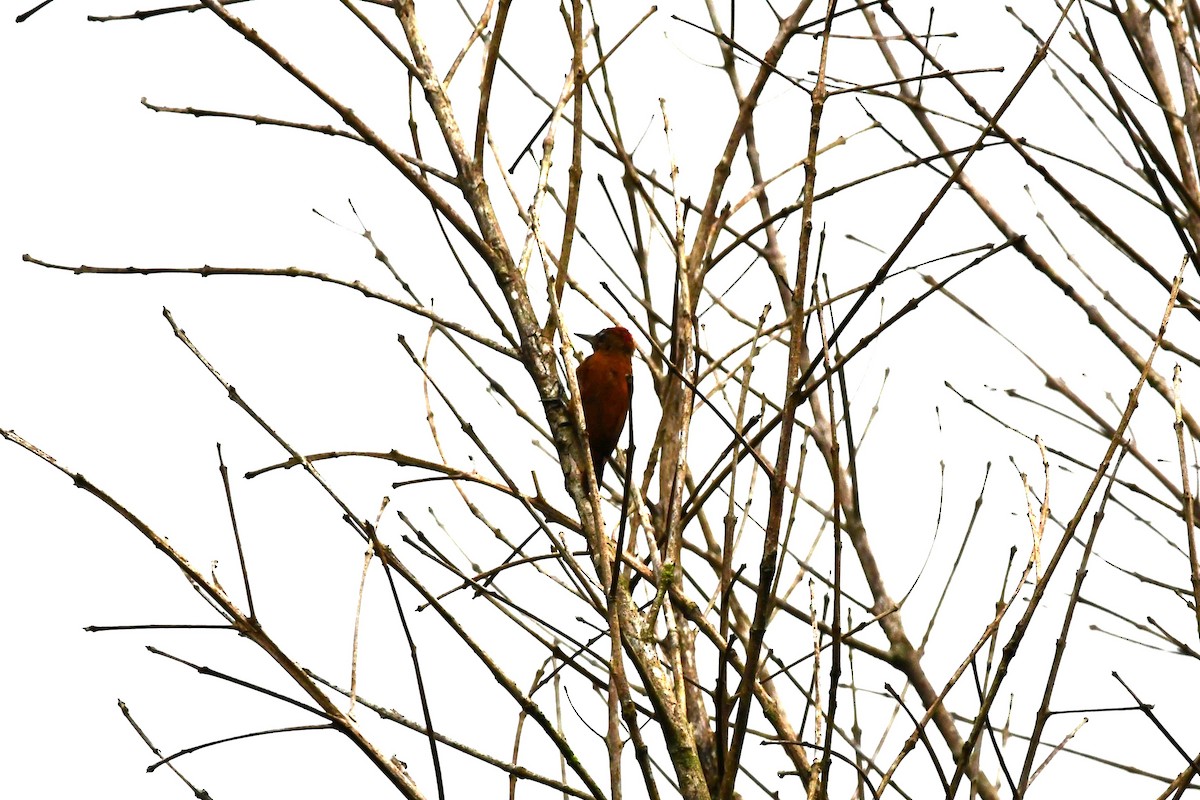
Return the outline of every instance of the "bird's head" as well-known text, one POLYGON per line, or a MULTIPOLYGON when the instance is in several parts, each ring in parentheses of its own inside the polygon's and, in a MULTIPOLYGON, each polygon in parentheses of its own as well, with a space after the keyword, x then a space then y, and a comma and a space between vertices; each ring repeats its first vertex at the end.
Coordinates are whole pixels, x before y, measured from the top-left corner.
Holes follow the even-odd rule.
POLYGON ((617 326, 602 330, 595 335, 579 334, 579 336, 593 346, 595 352, 613 352, 622 353, 631 357, 635 350, 634 340, 630 332, 623 327, 617 326))

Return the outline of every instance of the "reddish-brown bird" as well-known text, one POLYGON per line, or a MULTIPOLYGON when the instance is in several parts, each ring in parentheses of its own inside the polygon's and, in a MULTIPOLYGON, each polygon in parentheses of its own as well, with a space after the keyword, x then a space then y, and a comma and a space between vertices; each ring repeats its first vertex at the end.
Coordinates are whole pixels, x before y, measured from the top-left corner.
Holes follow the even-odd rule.
POLYGON ((617 446, 629 412, 632 389, 632 356, 635 349, 633 337, 627 329, 618 326, 603 330, 594 335, 580 335, 593 346, 594 352, 581 363, 576 374, 589 442, 590 454, 597 482, 601 481, 608 458, 617 446))

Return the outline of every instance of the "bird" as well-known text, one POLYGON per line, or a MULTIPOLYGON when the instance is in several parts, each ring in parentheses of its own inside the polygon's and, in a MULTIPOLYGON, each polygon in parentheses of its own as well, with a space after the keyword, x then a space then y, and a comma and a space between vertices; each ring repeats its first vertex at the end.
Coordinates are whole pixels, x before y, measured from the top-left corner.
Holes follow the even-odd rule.
POLYGON ((576 375, 588 438, 590 455, 597 481, 601 482, 608 458, 617 446, 629 412, 632 392, 632 358, 635 348, 633 337, 625 327, 616 326, 605 329, 594 335, 580 335, 595 351, 577 367, 576 375))

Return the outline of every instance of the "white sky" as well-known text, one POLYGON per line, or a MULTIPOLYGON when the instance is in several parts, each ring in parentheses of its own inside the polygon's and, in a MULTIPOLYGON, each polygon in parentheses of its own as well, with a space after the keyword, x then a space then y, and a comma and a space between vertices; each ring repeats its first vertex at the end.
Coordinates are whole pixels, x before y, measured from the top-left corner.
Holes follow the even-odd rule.
MULTIPOLYGON (((24 24, 0 26, 0 68, 6 80, 0 240, 0 426, 22 434, 120 499, 202 566, 216 559, 226 588, 239 583, 213 445, 224 442, 258 586, 273 629, 305 661, 345 673, 360 557, 353 547, 328 548, 328 537, 345 535, 332 505, 295 471, 241 482, 240 473, 283 459, 278 447, 241 414, 172 334, 161 313, 165 305, 227 379, 302 450, 357 448, 384 450, 409 442, 424 413, 418 377, 394 340, 402 328, 421 346, 422 325, 348 291, 295 280, 76 276, 21 263, 22 252, 56 263, 104 266, 299 266, 380 283, 387 277, 355 230, 348 197, 417 292, 451 317, 465 307, 425 208, 377 155, 347 141, 226 121, 152 113, 137 101, 232 110, 317 122, 336 121, 256 51, 204 13, 139 22, 88 24, 84 15, 126 12, 149 4, 57 1, 24 24), (312 213, 314 208, 351 229, 333 226, 312 213), (305 558, 317 547, 329 560, 305 558)), ((147 643, 249 679, 275 679, 248 647, 212 648, 224 632, 85 634, 84 625, 215 620, 191 590, 133 530, 47 465, 7 443, 0 448, 0 600, 6 634, 0 677, 9 690, 8 721, 0 733, 0 795, 18 797, 119 793, 126 798, 188 796, 173 775, 141 772, 153 760, 115 708, 119 696, 164 751, 262 728, 310 721, 278 704, 146 653, 147 643)), ((976 631, 995 600, 1008 546, 1028 547, 1023 500, 1010 455, 1041 485, 1036 449, 982 421, 941 386, 947 379, 977 400, 1015 384, 1036 392, 1040 379, 1017 355, 945 302, 882 341, 859 373, 861 398, 877 394, 884 368, 892 369, 862 481, 873 493, 875 543, 897 595, 910 585, 931 545, 934 577, 952 557, 988 461, 993 463, 973 580, 944 625, 976 631), (948 504, 935 543, 939 461, 946 461, 948 504)), ((700 196, 727 125, 730 101, 695 89, 717 58, 710 40, 670 20, 671 12, 695 17, 694 3, 663 3, 634 49, 612 61, 629 94, 626 134, 648 125, 645 151, 663 153, 656 98, 667 97, 684 187, 700 196)), ((218 800, 267 794, 383 796, 391 791, 349 746, 328 733, 303 732, 217 747, 179 761, 186 775, 218 800)), ((403 80, 336 3, 289 2, 287 18, 266 1, 234 9, 259 23, 283 51, 316 71, 381 130, 404 142, 403 80)), ((1062 320, 1057 298, 1029 290, 1028 270, 1014 257, 962 279, 964 293, 1009 324, 1005 331, 1102 405, 1105 390, 1123 403, 1134 375, 1115 370, 1075 311, 1062 320)), ((1082 655, 1056 703, 1128 704, 1108 672, 1126 668, 1165 717, 1195 719, 1194 675, 1175 659, 1085 631, 1089 616, 1074 633, 1082 655)), ((845 233, 889 249, 932 195, 928 179, 919 193, 885 180, 865 207, 855 195, 826 205, 831 264, 866 278, 879 260, 845 233)), ((997 3, 981 3, 978 17, 943 22, 961 36, 942 44, 948 59, 1009 69, 973 79, 986 103, 995 109, 1033 49, 997 3)), ((1137 739, 1149 745, 1144 768, 1173 775, 1181 766, 1140 715, 1099 715, 1075 743, 1127 757, 1137 739)), ((380 580, 366 638, 380 687, 408 664, 380 580)), ((510 752, 514 712, 469 696, 437 710, 460 733, 496 721, 491 753, 510 752)), ((338 465, 327 472, 363 516, 373 516, 383 487, 400 478, 394 467, 338 465)), ((1117 796, 1122 773, 1065 760, 1037 784, 1048 798, 1062 785, 1117 796)), ((999 185, 1006 212, 1055 256, 1020 186, 1005 185, 1005 160, 979 163, 979 179, 999 185)), ((807 117, 795 92, 775 83, 765 98, 773 142, 804 138, 807 117)), ((947 211, 935 237, 918 241, 904 265, 988 240, 947 211)), ((449 666, 463 660, 431 615, 420 617, 435 685, 462 680, 449 666)), ((1169 420, 1157 403, 1134 429, 1169 474, 1176 471, 1169 420)), ((515 103, 495 122, 509 158, 542 118, 539 108, 515 103)), ((1011 112, 1013 129, 1035 128, 1043 143, 1060 131, 1039 122, 1063 111, 1061 101, 1034 97, 1011 112)), ((897 158, 880 137, 829 155, 833 173, 897 158)), ((422 740, 380 728, 380 734, 432 792, 422 740)), ((1049 444, 1096 458, 1098 444, 1062 423, 1037 429, 1049 444)), ((1127 517, 1113 523, 1111 548, 1163 557, 1127 517)), ((514 51, 531 59, 562 44, 556 15, 547 34, 514 51)), ((1163 299, 1134 285, 1146 324, 1156 325, 1163 299)), ((1064 483, 1055 511, 1069 516, 1080 478, 1054 472, 1064 483)), ((601 317, 578 303, 571 325, 585 332, 603 326, 601 317)), ((1083 242, 1076 223, 1036 185, 1033 192, 1083 242)), ((396 689, 380 701, 419 716, 408 691, 396 689)), ((525 432, 495 432, 500 446, 530 449, 525 432)), ((927 609, 937 598, 933 580, 913 594, 914 606, 927 609)), ((1178 259, 1177 244, 1159 235, 1161 264, 1178 259)), ((859 66, 835 52, 834 73, 849 75, 859 66)), ((441 497, 432 489, 410 502, 420 509, 441 497)), ((645 405, 637 427, 652 431, 652 407, 645 405)), ((961 656, 956 650, 930 658, 944 666, 961 656)), ((461 40, 457 11, 443 25, 461 40)), ((1063 736, 1079 719, 1073 715, 1049 736, 1063 736)), ((516 679, 530 682, 537 652, 516 679)), ((559 72, 538 86, 557 93, 559 72)))

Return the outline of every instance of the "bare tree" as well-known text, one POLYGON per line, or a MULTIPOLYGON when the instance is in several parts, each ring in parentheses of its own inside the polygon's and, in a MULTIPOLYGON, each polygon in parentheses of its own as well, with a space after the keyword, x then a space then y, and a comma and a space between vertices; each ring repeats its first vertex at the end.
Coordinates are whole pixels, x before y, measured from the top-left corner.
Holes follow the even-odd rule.
MULTIPOLYGON (((65 474, 152 544, 208 604, 209 621, 166 626, 236 632, 239 641, 199 659, 154 642, 154 654, 304 713, 304 719, 163 751, 125 703, 120 709, 159 759, 202 797, 205 780, 185 756, 208 746, 307 730, 341 734, 405 798, 549 790, 567 797, 1025 797, 1129 777, 1144 795, 1175 798, 1196 784, 1194 661, 1200 654, 1200 565, 1194 528, 1195 422, 1181 393, 1200 307, 1185 287, 1198 266, 1200 6, 1191 0, 1118 5, 1096 0, 962 10, 876 2, 684 4, 675 16, 648 4, 354 1, 277 8, 266 1, 200 4, 93 16, 106 26, 200 26, 212 53, 248 47, 273 85, 304 92, 314 116, 293 120, 260 107, 202 107, 143 97, 144 108, 215 128, 245 122, 306 141, 314 165, 348 146, 370 153, 375 180, 405 198, 399 219, 362 204, 315 210, 362 257, 337 264, 211 266, 202 245, 178 249, 175 264, 98 263, 32 251, 28 265, 78 275, 207 277, 235 298, 251 275, 270 286, 315 286, 289 315, 382 314, 396 410, 365 421, 371 442, 335 442, 318 421, 296 419, 264 382, 226 369, 216 318, 200 328, 166 307, 164 337, 239 413, 210 474, 229 530, 196 556, 60 446, 53 454, 5 426, 0 435, 65 474), (628 437, 599 486, 587 454, 573 334, 618 325, 634 332, 638 353, 628 437), (285 599, 310 594, 305 569, 322 568, 357 587, 355 609, 323 632, 285 599), (267 480, 319 530, 321 546, 276 557, 263 523, 267 480), (276 669, 224 669, 219 660, 251 647, 276 669), (297 20, 321 20, 320 48, 297 43, 297 20), (246 420, 273 450, 241 473, 262 451, 242 442, 246 420), (196 567, 220 551, 238 570, 196 567)), ((354 410, 365 378, 326 374, 354 410)), ((334 351, 380 346, 345 324, 334 351)), ((279 330, 238 347, 278 347, 279 330)))

